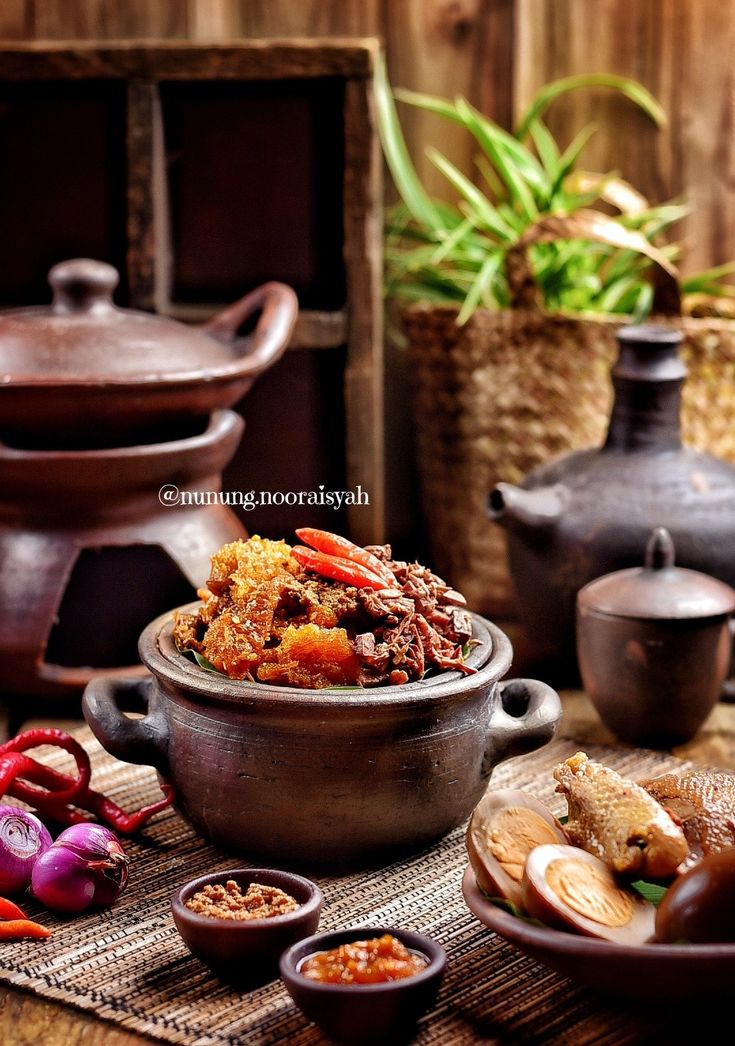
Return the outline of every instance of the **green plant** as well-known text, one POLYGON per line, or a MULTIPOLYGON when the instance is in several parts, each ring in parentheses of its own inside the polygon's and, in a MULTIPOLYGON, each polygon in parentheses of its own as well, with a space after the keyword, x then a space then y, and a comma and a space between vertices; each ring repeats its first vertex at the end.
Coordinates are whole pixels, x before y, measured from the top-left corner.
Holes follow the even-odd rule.
MULTIPOLYGON (((509 271, 510 256, 520 248, 527 259, 543 304, 548 310, 576 313, 623 313, 640 321, 650 312, 653 295, 650 273, 652 261, 670 270, 679 253, 676 244, 661 244, 662 235, 688 212, 680 201, 652 206, 615 172, 595 174, 578 169, 579 159, 595 127, 586 127, 562 150, 541 118, 550 101, 569 90, 599 86, 617 89, 662 127, 666 116, 650 92, 632 80, 607 74, 570 77, 547 84, 535 97, 512 135, 501 128, 461 97, 449 100, 403 90, 391 91, 382 59, 375 76, 378 124, 385 157, 401 199, 388 211, 385 250, 386 296, 436 304, 459 303, 458 323, 465 323, 477 307, 502 308, 517 304, 509 271), (425 152, 450 185, 458 202, 432 199, 422 185, 409 155, 393 98, 435 113, 466 128, 480 148, 476 160, 478 183, 471 180, 433 146, 425 152)), ((722 293, 721 278, 735 271, 735 265, 722 266, 679 283, 682 292, 722 293)))

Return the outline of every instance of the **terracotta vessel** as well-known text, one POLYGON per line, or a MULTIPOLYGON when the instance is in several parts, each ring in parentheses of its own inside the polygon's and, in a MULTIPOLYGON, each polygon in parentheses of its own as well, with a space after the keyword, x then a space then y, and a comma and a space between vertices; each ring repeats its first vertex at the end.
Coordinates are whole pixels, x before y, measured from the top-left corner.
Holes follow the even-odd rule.
POLYGON ((509 560, 520 618, 534 656, 556 665, 561 670, 560 683, 576 677, 575 606, 577 592, 587 583, 611 571, 639 565, 648 536, 656 525, 666 526, 675 544, 678 565, 698 570, 735 586, 735 548, 730 537, 735 530, 735 469, 724 461, 682 446, 679 421, 680 392, 687 371, 677 352, 682 336, 674 329, 652 326, 622 328, 618 333, 619 357, 612 373, 615 396, 606 442, 601 448, 569 454, 533 470, 520 487, 499 482, 489 495, 489 515, 508 531, 509 560))
POLYGON ((21 450, 0 446, 0 651, 3 693, 78 698, 87 682, 97 673, 128 672, 137 665, 137 640, 142 626, 174 598, 190 600, 208 576, 211 550, 247 534, 232 508, 205 500, 190 505, 162 504, 160 490, 173 482, 180 493, 220 490, 222 471, 236 451, 245 425, 241 417, 230 410, 215 412, 200 434, 183 439, 139 446, 77 451, 21 450))
POLYGON ((474 615, 474 635, 479 641, 468 661, 479 670, 471 676, 449 671, 416 683, 363 690, 304 690, 231 680, 198 667, 175 650, 170 613, 152 622, 140 636, 140 658, 154 676, 149 681, 94 678, 83 695, 83 713, 96 736, 110 753, 123 760, 153 765, 174 787, 178 809, 200 834, 229 852, 272 857, 282 865, 336 867, 386 863, 393 855, 417 850, 436 840, 467 817, 485 791, 493 767, 506 758, 538 748, 552 738, 561 710, 557 693, 545 684, 534 680, 501 680, 511 663, 512 646, 500 628, 474 615), (144 719, 126 718, 120 707, 132 697, 148 708, 144 719))
POLYGON ((73 259, 54 266, 48 274, 54 297, 51 305, 0 312, 0 440, 12 446, 67 448, 157 442, 183 434, 180 426, 204 419, 215 409, 232 406, 246 393, 257 377, 275 362, 286 349, 298 312, 295 291, 281 283, 266 283, 221 312, 199 329, 164 317, 115 306, 111 297, 120 277, 112 265, 91 259, 73 259), (237 331, 260 312, 253 334, 240 338, 237 331))
POLYGON ((656 528, 647 543, 644 566, 613 572, 584 586, 577 595, 577 648, 581 678, 586 691, 602 720, 620 739, 636 744, 670 747, 690 739, 702 725, 719 698, 731 660, 731 617, 735 607, 735 589, 703 573, 674 566, 674 544, 665 528, 656 528))

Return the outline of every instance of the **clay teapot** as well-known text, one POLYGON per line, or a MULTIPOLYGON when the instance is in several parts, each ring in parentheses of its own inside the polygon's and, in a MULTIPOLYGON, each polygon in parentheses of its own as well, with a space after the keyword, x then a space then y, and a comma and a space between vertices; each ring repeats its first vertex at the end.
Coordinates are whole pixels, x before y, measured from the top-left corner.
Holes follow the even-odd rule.
POLYGON ((499 482, 489 494, 489 516, 507 529, 509 562, 517 598, 518 613, 532 656, 556 666, 564 677, 577 680, 575 637, 575 604, 578 591, 591 580, 616 570, 637 566, 649 535, 656 526, 665 526, 674 541, 679 566, 701 571, 735 587, 735 469, 724 461, 682 445, 680 431, 680 397, 687 370, 678 353, 682 335, 674 329, 645 324, 618 331, 619 356, 613 370, 614 401, 606 441, 601 448, 570 453, 534 469, 519 486, 499 482))
POLYGON ((166 317, 115 306, 112 296, 119 279, 117 269, 103 261, 79 258, 59 263, 48 272, 53 298, 51 305, 7 310, 0 314, 0 440, 14 447, 80 448, 150 443, 194 434, 193 422, 204 424, 213 410, 233 406, 285 351, 297 317, 298 305, 294 290, 276 281, 261 285, 196 329, 166 317), (252 334, 240 337, 239 330, 258 313, 252 334))

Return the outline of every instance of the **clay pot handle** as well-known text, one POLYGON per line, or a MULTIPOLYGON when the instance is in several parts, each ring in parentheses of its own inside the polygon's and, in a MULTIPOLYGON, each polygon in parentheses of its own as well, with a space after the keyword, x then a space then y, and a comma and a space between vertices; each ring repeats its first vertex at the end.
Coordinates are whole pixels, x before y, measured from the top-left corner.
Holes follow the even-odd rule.
POLYGON ((162 713, 149 706, 150 692, 153 681, 149 679, 122 678, 111 676, 96 676, 87 684, 82 699, 82 710, 89 727, 108 753, 126 762, 153 766, 165 775, 168 769, 168 728, 162 713), (142 719, 132 719, 125 714, 120 706, 143 706, 147 713, 142 719))
POLYGON ((210 319, 201 329, 215 339, 235 346, 246 360, 245 373, 260 373, 275 363, 286 349, 298 315, 298 302, 295 292, 287 285, 277 282, 268 282, 255 289, 210 319), (252 335, 238 338, 238 331, 251 315, 258 310, 262 312, 252 335))
POLYGON ((497 702, 490 716, 487 748, 485 758, 486 764, 493 766, 509 758, 535 750, 550 741, 554 735, 561 716, 561 704, 557 692, 547 684, 533 679, 512 679, 498 682, 497 702))
POLYGON ((506 258, 506 270, 512 307, 523 307, 540 310, 540 293, 532 274, 527 253, 528 247, 534 244, 569 239, 591 240, 642 254, 655 263, 653 314, 681 316, 681 297, 678 273, 665 256, 639 232, 623 228, 611 219, 595 211, 585 210, 573 215, 545 217, 534 224, 509 248, 506 258))

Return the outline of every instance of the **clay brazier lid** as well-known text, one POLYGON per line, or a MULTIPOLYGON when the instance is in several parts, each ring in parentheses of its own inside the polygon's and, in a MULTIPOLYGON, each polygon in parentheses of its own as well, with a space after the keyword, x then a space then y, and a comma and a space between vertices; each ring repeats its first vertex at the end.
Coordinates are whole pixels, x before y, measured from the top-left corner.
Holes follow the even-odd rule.
POLYGON ((715 617, 728 614, 735 610, 735 588, 704 573, 674 566, 674 543, 669 533, 664 527, 658 527, 651 533, 646 546, 644 567, 615 571, 590 582, 579 591, 577 598, 578 606, 601 613, 627 618, 670 619, 689 619, 715 617))
POLYGON ((232 351, 223 343, 197 329, 167 318, 115 306, 112 295, 120 279, 117 270, 105 262, 83 258, 62 262, 51 269, 48 277, 53 293, 52 305, 8 310, 0 314, 0 383, 57 382, 150 380, 189 377, 232 362, 232 351))

